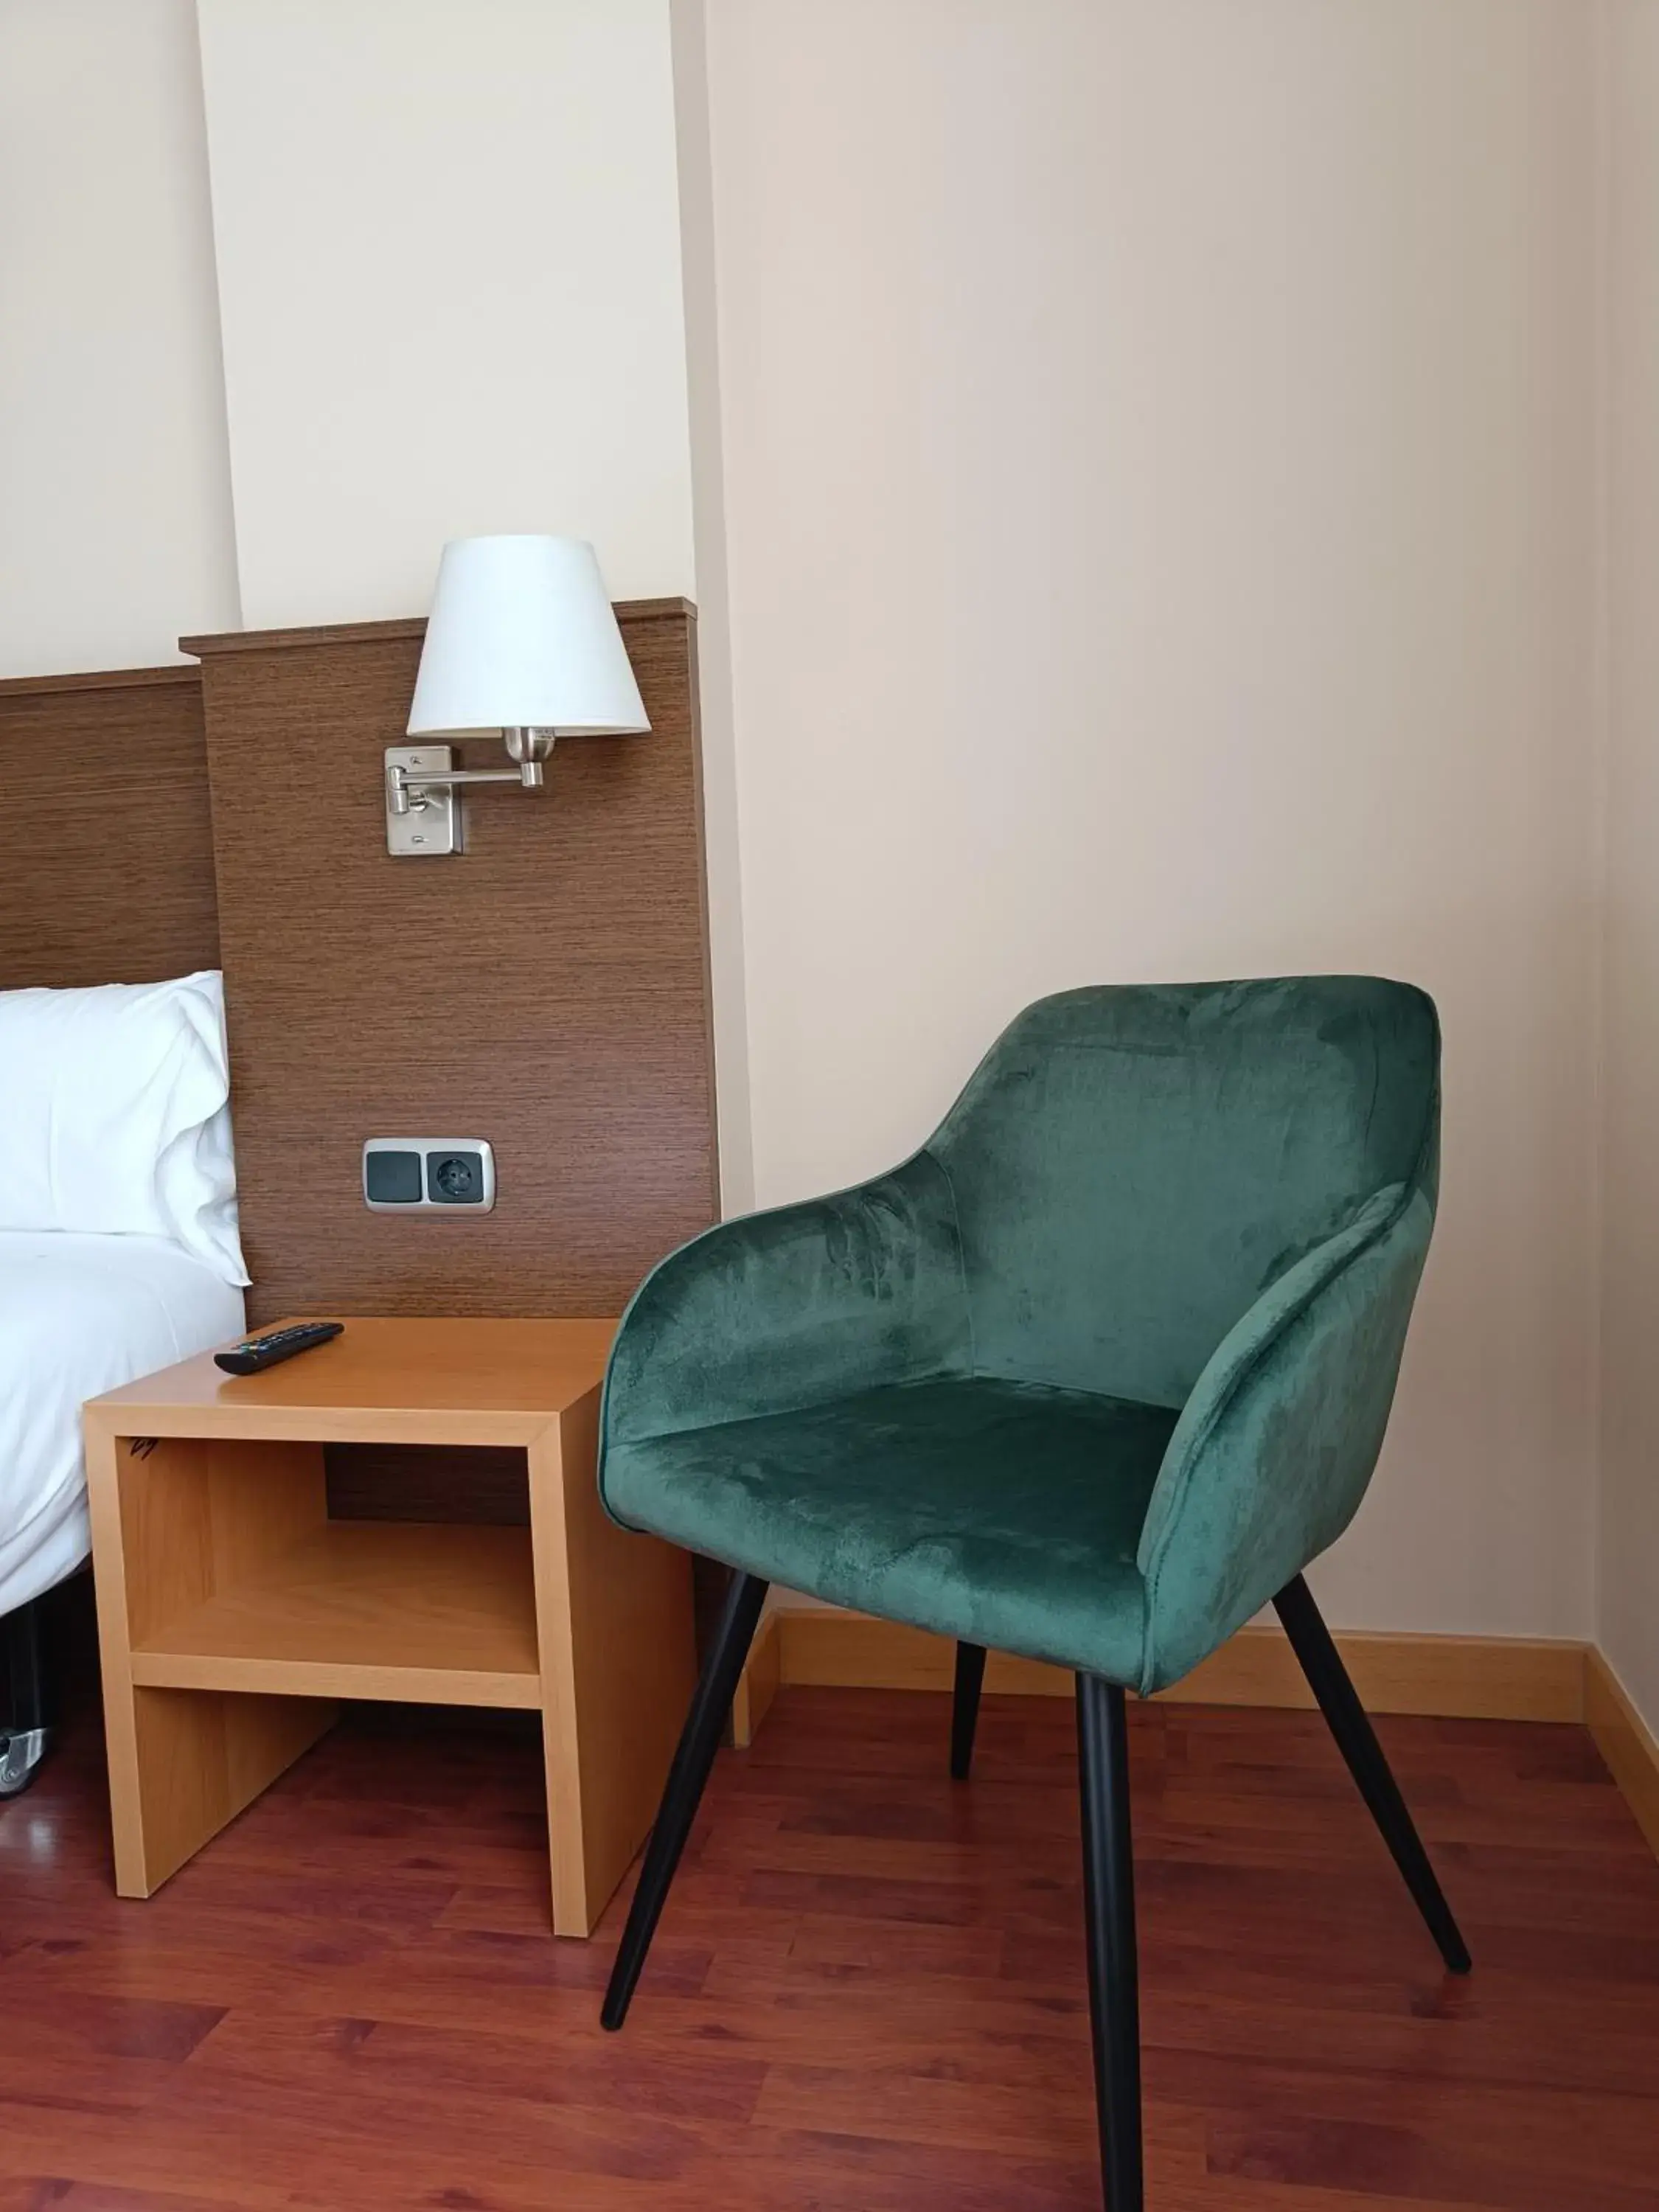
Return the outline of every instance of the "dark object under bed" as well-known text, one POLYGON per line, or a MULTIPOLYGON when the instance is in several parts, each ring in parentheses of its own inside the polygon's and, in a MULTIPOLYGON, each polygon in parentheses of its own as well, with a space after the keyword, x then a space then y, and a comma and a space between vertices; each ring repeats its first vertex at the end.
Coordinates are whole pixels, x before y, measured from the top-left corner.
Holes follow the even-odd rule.
POLYGON ((0 1620, 0 1652, 4 1661, 4 1694, 0 1699, 0 1801, 15 1796, 28 1787, 46 1753, 49 1741, 41 1615, 44 1600, 36 1598, 0 1620))

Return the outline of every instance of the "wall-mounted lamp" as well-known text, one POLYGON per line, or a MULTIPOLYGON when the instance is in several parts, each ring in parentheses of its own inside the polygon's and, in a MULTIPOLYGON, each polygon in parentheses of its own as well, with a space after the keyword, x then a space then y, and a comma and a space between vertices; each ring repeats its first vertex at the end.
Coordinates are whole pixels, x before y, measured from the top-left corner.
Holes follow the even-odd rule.
POLYGON ((410 737, 499 729, 513 768, 460 769, 447 744, 387 747, 385 757, 387 847, 394 855, 422 856, 460 851, 459 787, 502 782, 538 788, 556 735, 641 733, 650 727, 592 548, 580 539, 526 535, 453 540, 443 550, 407 729, 410 737))

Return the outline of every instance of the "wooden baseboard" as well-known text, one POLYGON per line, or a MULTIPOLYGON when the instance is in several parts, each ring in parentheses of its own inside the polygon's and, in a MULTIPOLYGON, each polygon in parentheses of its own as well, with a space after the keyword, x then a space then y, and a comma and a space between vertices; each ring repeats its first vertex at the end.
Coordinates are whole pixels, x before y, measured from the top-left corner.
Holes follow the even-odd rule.
MULTIPOLYGON (((1586 1724, 1656 1853, 1659 1855, 1659 1745, 1600 1650, 1575 1641, 1344 1631, 1334 1638, 1365 1706, 1370 1712, 1586 1724)), ((948 1692, 953 1681, 954 1647, 947 1638, 855 1613, 821 1608, 780 1607, 763 1620, 733 1706, 734 1740, 742 1747, 750 1742, 781 1684, 948 1692)), ((1302 1709, 1314 1703, 1286 1640, 1276 1626, 1248 1626, 1161 1698, 1167 1702, 1302 1709)), ((992 1652, 984 1679, 988 1692, 1070 1696, 1073 1680, 1066 1670, 1028 1659, 992 1652)))
MULTIPOLYGON (((1363 1699, 1370 1711, 1575 1723, 1584 1717, 1584 1647, 1577 1642, 1348 1632, 1335 1638, 1363 1699)), ((953 1678, 953 1647, 949 1638, 860 1615, 836 1611, 794 1608, 775 1613, 775 1659, 768 1652, 766 1702, 778 1683, 948 1691, 953 1678)), ((1166 1701, 1306 1708, 1314 1702, 1286 1640, 1275 1626, 1249 1626, 1163 1697, 1166 1701)), ((1042 1662, 994 1653, 987 1662, 986 1691, 1071 1696, 1071 1674, 1042 1662)))
POLYGON ((778 1632, 779 1614, 775 1611, 763 1618, 758 1628, 734 1697, 732 1717, 732 1741, 737 1748, 747 1748, 765 1717, 781 1682, 781 1641, 778 1632))
POLYGON ((1585 1655, 1584 1719, 1603 1757, 1656 1853, 1659 1855, 1659 1746, 1602 1653, 1593 1647, 1585 1655))

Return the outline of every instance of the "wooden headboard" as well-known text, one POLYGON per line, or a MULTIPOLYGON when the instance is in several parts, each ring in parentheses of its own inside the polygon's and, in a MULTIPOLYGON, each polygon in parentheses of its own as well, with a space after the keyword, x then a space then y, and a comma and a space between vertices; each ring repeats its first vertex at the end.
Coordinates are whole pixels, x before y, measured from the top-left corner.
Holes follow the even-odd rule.
POLYGON ((219 964, 211 828, 198 670, 182 666, 0 681, 0 793, 4 803, 0 869, 0 988, 151 981, 219 964))
MULTIPOLYGON (((284 1311, 613 1315, 656 1257, 715 1218, 718 1192, 692 609, 670 600, 624 604, 616 610, 653 729, 647 736, 560 741, 539 793, 505 788, 468 798, 465 854, 437 860, 392 860, 384 849, 382 747, 402 741, 424 626, 413 621, 189 639, 198 666, 0 683, 0 787, 8 802, 0 874, 0 988, 146 981, 218 964, 225 972, 240 1195, 255 1323, 284 1311), (487 1137, 497 1153, 498 1206, 489 1217, 371 1214, 360 1193, 361 1142, 375 1134, 487 1137)), ((522 1454, 330 1451, 332 1510, 398 1518, 520 1519, 526 1511, 522 1454)), ((473 749, 474 764, 501 764, 496 744, 473 749)))
MULTIPOLYGON (((539 793, 508 787, 467 795, 465 853, 441 859, 392 859, 385 845, 382 748, 402 741, 425 625, 410 621, 183 640, 201 659, 243 1228, 257 1321, 289 1310, 598 1316, 616 1313, 654 1259, 715 1218, 717 1185, 692 609, 678 599, 620 605, 617 615, 653 727, 645 736, 561 739, 539 793), (375 1135, 482 1136, 495 1146, 499 1197, 491 1215, 370 1213, 361 1197, 361 1144, 375 1135)), ((499 740, 471 750, 474 764, 501 765, 499 740)))

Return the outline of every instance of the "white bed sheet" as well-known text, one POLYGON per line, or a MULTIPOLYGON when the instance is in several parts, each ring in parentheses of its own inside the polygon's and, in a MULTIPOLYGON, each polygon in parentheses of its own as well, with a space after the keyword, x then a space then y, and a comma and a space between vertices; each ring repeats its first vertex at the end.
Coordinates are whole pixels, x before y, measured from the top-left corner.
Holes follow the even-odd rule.
POLYGON ((87 1557, 89 1547, 80 1412, 85 1400, 234 1336, 245 1328, 244 1296, 178 1247, 163 1239, 141 1236, 0 1231, 0 1616, 59 1582, 87 1557))

